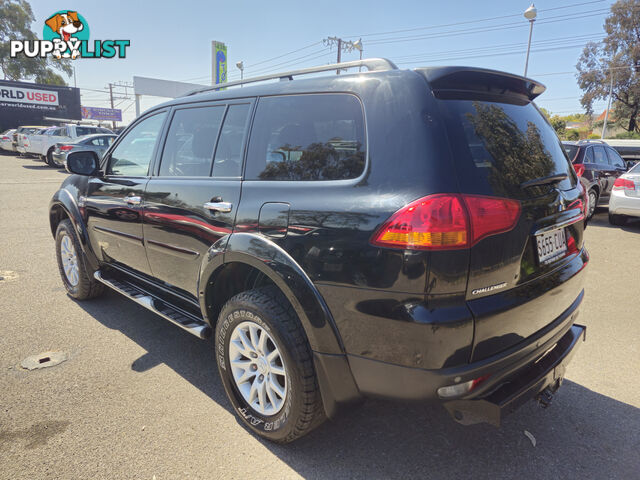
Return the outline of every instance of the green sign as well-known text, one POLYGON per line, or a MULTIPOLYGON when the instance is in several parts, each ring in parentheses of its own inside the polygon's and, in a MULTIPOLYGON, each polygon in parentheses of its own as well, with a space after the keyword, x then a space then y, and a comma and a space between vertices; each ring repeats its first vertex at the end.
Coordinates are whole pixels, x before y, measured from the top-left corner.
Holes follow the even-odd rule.
POLYGON ((225 44, 221 42, 213 41, 213 63, 215 84, 226 83, 227 81, 227 48, 225 44))

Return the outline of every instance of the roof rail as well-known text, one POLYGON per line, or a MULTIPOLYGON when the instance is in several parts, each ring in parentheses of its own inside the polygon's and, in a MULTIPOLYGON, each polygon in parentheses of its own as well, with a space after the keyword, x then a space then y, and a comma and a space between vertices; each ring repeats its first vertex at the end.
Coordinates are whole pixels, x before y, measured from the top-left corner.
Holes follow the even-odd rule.
POLYGON ((581 139, 583 140, 579 140, 578 143, 595 143, 606 144, 606 142, 601 139, 581 139))
POLYGON ((370 71, 377 71, 394 70, 398 68, 394 63, 387 59, 381 58, 366 59, 325 65, 290 71, 259 76, 236 81, 217 84, 213 86, 195 90, 186 94, 187 96, 228 87, 258 82, 275 79, 286 80, 292 80, 294 76, 336 70, 358 67, 365 67, 370 71))

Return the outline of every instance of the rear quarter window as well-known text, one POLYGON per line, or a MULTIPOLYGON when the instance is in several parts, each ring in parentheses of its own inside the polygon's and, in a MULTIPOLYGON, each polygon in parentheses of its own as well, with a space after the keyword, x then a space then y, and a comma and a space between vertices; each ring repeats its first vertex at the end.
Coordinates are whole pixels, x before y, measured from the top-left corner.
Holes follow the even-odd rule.
POLYGON ((504 103, 475 100, 440 100, 439 104, 445 120, 455 164, 462 190, 467 193, 513 198, 528 198, 548 190, 551 186, 522 188, 521 184, 526 181, 563 173, 568 177, 557 184, 557 188, 565 190, 573 187, 575 182, 567 155, 554 130, 531 103, 520 104, 504 103))
POLYGON ((256 180, 284 180, 311 181, 352 179, 361 175, 365 165, 365 148, 364 119, 360 101, 354 96, 346 94, 311 94, 260 98, 256 113, 250 141, 246 178, 256 180))

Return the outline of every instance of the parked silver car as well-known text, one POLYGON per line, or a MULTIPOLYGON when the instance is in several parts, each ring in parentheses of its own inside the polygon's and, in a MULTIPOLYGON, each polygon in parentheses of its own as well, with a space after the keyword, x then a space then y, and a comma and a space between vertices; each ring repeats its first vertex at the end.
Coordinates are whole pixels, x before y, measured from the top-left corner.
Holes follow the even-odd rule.
POLYGON ((0 134, 0 149, 11 152, 17 151, 13 145, 13 135, 16 131, 16 129, 10 129, 0 134))
POLYGON ((627 172, 616 179, 613 186, 609 202, 609 222, 614 225, 623 225, 626 221, 628 217, 640 217, 640 163, 638 163, 627 172))
POLYGON ((61 168, 65 166, 67 154, 71 152, 84 151, 92 151, 97 153, 100 159, 113 142, 117 135, 113 134, 93 134, 80 137, 69 142, 61 143, 56 143, 52 156, 52 162, 54 167, 61 168))

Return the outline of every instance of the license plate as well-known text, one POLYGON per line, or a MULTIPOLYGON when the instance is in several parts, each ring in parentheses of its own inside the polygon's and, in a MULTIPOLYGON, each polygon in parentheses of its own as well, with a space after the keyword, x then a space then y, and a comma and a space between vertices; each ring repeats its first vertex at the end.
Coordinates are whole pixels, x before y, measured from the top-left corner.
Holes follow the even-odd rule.
POLYGON ((566 253, 567 249, 565 232, 564 228, 560 228, 536 236, 538 257, 540 264, 547 264, 561 257, 566 253))

